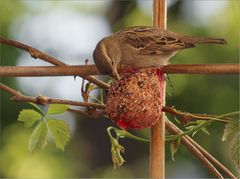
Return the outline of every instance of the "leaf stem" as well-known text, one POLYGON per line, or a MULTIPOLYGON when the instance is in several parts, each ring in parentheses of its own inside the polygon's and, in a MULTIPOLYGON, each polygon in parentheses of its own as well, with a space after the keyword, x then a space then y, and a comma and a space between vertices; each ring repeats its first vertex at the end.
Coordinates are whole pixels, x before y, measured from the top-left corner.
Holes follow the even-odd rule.
POLYGON ((214 120, 210 120, 208 121, 207 121, 197 126, 186 131, 179 134, 175 135, 166 136, 166 137, 165 141, 167 142, 171 142, 180 138, 180 137, 184 137, 182 136, 188 135, 195 132, 199 130, 203 127, 206 126, 214 120))
POLYGON ((125 130, 123 130, 113 127, 110 128, 113 130, 114 130, 117 136, 117 137, 122 138, 126 138, 124 137, 129 138, 142 142, 149 142, 149 139, 145 139, 134 135, 130 133, 125 130))
POLYGON ((38 112, 44 117, 46 114, 45 115, 44 111, 42 111, 42 109, 37 105, 31 102, 27 103, 29 104, 38 112))
POLYGON ((216 116, 216 118, 230 117, 231 116, 240 115, 240 111, 235 111, 233 112, 232 112, 220 115, 216 116))

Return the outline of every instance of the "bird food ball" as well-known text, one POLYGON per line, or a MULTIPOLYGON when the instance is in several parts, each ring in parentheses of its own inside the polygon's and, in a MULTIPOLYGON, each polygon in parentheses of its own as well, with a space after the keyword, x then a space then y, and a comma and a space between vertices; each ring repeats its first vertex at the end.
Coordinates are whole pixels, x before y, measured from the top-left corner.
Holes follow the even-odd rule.
POLYGON ((120 80, 112 84, 108 92, 106 104, 106 108, 108 116, 122 128, 127 129, 141 129, 145 128, 150 127, 160 118, 162 105, 162 91, 164 78, 161 79, 161 76, 164 77, 163 73, 159 76, 159 69, 153 69, 149 70, 130 72, 125 73, 120 80))

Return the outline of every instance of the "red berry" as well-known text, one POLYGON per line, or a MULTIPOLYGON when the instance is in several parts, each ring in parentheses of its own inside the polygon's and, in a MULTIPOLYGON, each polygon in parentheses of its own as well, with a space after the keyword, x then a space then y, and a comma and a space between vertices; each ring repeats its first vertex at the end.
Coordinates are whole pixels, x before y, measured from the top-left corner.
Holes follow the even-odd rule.
POLYGON ((161 114, 162 102, 162 91, 163 87, 164 75, 162 71, 158 69, 151 69, 153 70, 137 71, 124 73, 121 79, 112 84, 109 90, 107 98, 106 107, 107 113, 110 118, 111 119, 116 122, 119 127, 126 129, 141 129, 149 127, 156 123, 159 118, 161 114))

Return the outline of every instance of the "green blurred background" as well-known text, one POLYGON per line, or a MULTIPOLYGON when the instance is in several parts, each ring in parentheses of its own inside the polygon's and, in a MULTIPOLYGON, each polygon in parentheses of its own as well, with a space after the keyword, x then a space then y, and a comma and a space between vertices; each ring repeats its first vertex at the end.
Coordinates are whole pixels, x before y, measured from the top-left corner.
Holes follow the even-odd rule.
MULTIPOLYGON (((111 162, 110 143, 105 129, 114 124, 106 119, 90 119, 83 116, 67 113, 61 117, 69 123, 71 129, 72 137, 64 152, 59 151, 51 140, 44 151, 30 156, 28 152, 28 138, 32 129, 26 129, 17 122, 18 113, 21 109, 30 107, 26 104, 10 101, 10 95, 1 91, 1 136, 0 159, 0 177, 19 178, 79 178, 83 177, 130 178, 147 178, 149 174, 149 145, 135 141, 126 139, 119 141, 125 146, 126 152, 124 156, 127 162, 121 167, 114 170, 111 162)), ((148 0, 126 1, 48 1, 0 0, 0 32, 2 36, 21 41, 60 59, 69 64, 84 64, 84 59, 88 58, 93 63, 91 54, 97 42, 104 36, 124 27, 138 25, 152 25, 152 2, 148 0)), ((184 1, 168 0, 168 29, 190 35, 215 37, 224 38, 228 41, 228 45, 201 46, 181 52, 174 57, 171 62, 176 64, 185 63, 191 64, 198 63, 239 63, 239 22, 240 4, 238 0, 234 1, 227 0, 216 1, 212 0, 204 1, 184 1)), ((239 77, 235 75, 169 75, 175 88, 172 94, 172 88, 168 88, 169 93, 173 95, 167 97, 167 105, 175 107, 184 111, 195 113, 221 114, 239 110, 239 77)), ((36 95, 43 94, 47 96, 68 99, 81 100, 80 87, 81 79, 70 77, 46 77, 42 78, 2 78, 1 82, 28 95, 36 95)), ((166 145, 166 178, 203 178, 212 177, 197 159, 181 145, 175 157, 176 162, 172 161, 166 145)), ((221 141, 224 128, 223 124, 214 123, 209 129, 211 136, 199 132, 194 138, 212 154, 236 174, 235 166, 231 163, 230 152, 230 143, 221 141)), ((1 45, 0 51, 1 57, 1 66, 14 65, 49 65, 49 64, 30 58, 28 54, 12 47, 1 45)), ((143 137, 149 137, 149 129, 134 132, 143 137)))

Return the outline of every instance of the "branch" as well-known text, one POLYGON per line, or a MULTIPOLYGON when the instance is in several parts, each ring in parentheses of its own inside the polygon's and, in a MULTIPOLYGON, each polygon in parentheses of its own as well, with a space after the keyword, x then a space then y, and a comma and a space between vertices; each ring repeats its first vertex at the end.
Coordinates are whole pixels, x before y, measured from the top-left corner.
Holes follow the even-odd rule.
POLYGON ((95 103, 87 102, 83 102, 67 100, 61 99, 51 98, 44 96, 39 96, 35 97, 31 96, 26 96, 20 93, 20 92, 13 89, 1 83, 0 84, 0 89, 1 89, 13 95, 12 99, 15 101, 20 102, 30 102, 43 105, 50 104, 64 104, 77 106, 90 107, 100 109, 105 109, 105 105, 95 103))
POLYGON ((239 74, 240 72, 240 65, 238 64, 230 64, 224 63, 226 64, 191 64, 167 65, 164 69, 166 73, 173 74, 212 74, 239 74))
POLYGON ((21 43, 17 41, 12 40, 2 37, 0 37, 0 43, 3 44, 4 44, 18 48, 27 52, 34 58, 37 59, 37 58, 50 63, 54 65, 61 66, 66 65, 68 65, 64 63, 55 58, 48 55, 40 51, 39 50, 25 44, 21 43))
POLYGON ((174 107, 169 107, 163 106, 162 109, 162 111, 173 115, 179 117, 180 117, 182 123, 185 124, 192 120, 212 120, 210 119, 222 122, 227 122, 227 121, 223 119, 219 119, 222 117, 218 117, 217 115, 198 114, 194 114, 187 112, 183 112, 179 110, 172 108, 174 107))
MULTIPOLYGON (((37 58, 45 61, 57 66, 64 66, 68 65, 64 63, 59 60, 44 53, 39 50, 25 44, 12 40, 2 37, 0 37, 0 43, 3 44, 4 44, 18 48, 28 52, 33 58, 37 59, 37 58)), ((82 77, 102 88, 108 88, 109 86, 109 85, 99 80, 98 80, 91 76, 87 76, 80 74, 78 75, 82 77)))
MULTIPOLYGON (((211 162, 220 169, 222 170, 225 175, 229 178, 236 178, 228 169, 217 160, 210 154, 204 149, 196 142, 191 138, 189 136, 185 136, 181 138, 181 143, 187 147, 195 156, 201 160, 208 169, 215 177, 219 178, 223 178, 219 172, 216 169, 210 162, 211 162)), ((176 126, 171 122, 168 120, 166 120, 166 128, 170 133, 175 134, 179 134, 183 132, 176 126)))
POLYGON ((96 110, 88 111, 90 110, 85 111, 77 109, 69 108, 68 107, 68 111, 71 112, 82 115, 92 118, 95 118, 96 119, 105 115, 106 113, 106 111, 104 110, 96 110))
MULTIPOLYGON (((193 145, 212 163, 220 169, 222 170, 225 175, 229 178, 236 178, 228 169, 217 160, 203 148, 196 142, 191 138, 188 136, 184 136, 182 139, 186 140, 186 142, 185 144, 183 141, 184 146, 187 143, 191 143, 193 145)), ((173 108, 167 107, 163 107, 162 110, 163 111, 179 117, 187 122, 190 120, 194 119, 205 120, 213 119, 216 120, 216 115, 197 114, 188 113, 182 112, 173 108)), ((166 123, 166 128, 173 134, 177 135, 182 133, 183 132, 174 125, 174 124, 169 121, 167 122, 166 123)), ((219 121, 224 122, 226 122, 226 120, 220 120, 219 118, 219 121)), ((195 150, 194 148, 190 148, 190 149, 194 149, 195 150)))
POLYGON ((101 88, 106 89, 107 89, 111 86, 106 83, 91 76, 79 75, 81 77, 93 83, 101 88))
MULTIPOLYGON (((187 136, 183 137, 182 136, 181 143, 182 143, 198 158, 202 161, 202 163, 206 166, 210 173, 211 173, 217 178, 221 178, 223 179, 223 177, 217 170, 208 160, 195 146, 191 143, 187 137, 187 136)), ((174 134, 178 134, 182 132, 180 129, 179 129, 172 123, 168 120, 166 118, 165 123, 166 121, 166 127, 168 131, 174 134)))
POLYGON ((217 167, 222 170, 223 173, 229 178, 236 178, 233 173, 230 172, 232 171, 230 171, 221 163, 216 159, 209 153, 196 142, 191 138, 188 136, 185 137, 200 151, 200 152, 205 155, 205 157, 217 167))
MULTIPOLYGON (((94 108, 101 109, 100 111, 94 110, 96 111, 84 111, 76 109, 68 108, 68 111, 84 115, 91 117, 96 117, 102 116, 106 114, 105 107, 105 105, 87 102, 81 102, 66 100, 50 98, 44 96, 40 96, 36 97, 22 95, 20 92, 13 89, 1 83, 0 84, 0 89, 1 89, 12 95, 13 95, 13 100, 20 102, 32 102, 34 103, 43 105, 57 103, 72 105, 79 106, 94 108)), ((198 150, 205 155, 206 158, 208 159, 217 166, 224 172, 224 174, 230 178, 235 178, 235 176, 224 166, 206 151, 200 146, 192 139, 188 136, 184 136, 183 138, 182 136, 182 143, 190 150, 198 150), (193 144, 196 148, 192 147, 193 144)), ((166 121, 166 128, 173 134, 178 134, 182 132, 173 124, 169 121, 166 121)), ((199 158, 204 162, 205 160, 206 159, 202 159, 202 155, 198 155, 199 152, 192 152, 199 158)), ((171 111, 169 107, 163 107, 163 111, 167 112, 166 108, 167 110, 171 111)), ((208 168, 209 168, 213 170, 210 165, 208 168)), ((204 164, 208 165, 208 162, 204 164)))
MULTIPOLYGON (((158 120, 151 128, 150 159, 150 175, 152 179, 164 179, 165 177, 165 113, 162 113, 158 120)), ((153 0, 153 26, 155 27, 159 27, 165 29, 166 29, 167 25, 167 0, 153 0)), ((163 79, 159 81, 161 88, 161 100, 163 107, 165 104, 165 91, 166 87, 165 82, 163 79)), ((164 69, 163 70, 165 73, 164 69)))
POLYGON ((159 27, 165 29, 166 29, 167 25, 167 4, 166 0, 153 0, 153 26, 159 27))
MULTIPOLYGON (((83 76, 92 75, 101 75, 101 73, 100 73, 95 65, 73 65, 71 66, 16 66, 18 67, 12 66, 4 66, 0 67, 0 77, 32 77, 53 76, 83 76)), ((238 64, 197 64, 193 65, 183 64, 170 64, 166 66, 164 66, 164 72, 170 74, 178 74, 176 73, 185 74, 223 74, 230 75, 239 74, 240 72, 240 65, 238 64)), ((108 83, 103 85, 99 87, 101 87, 105 88, 109 87, 108 83)))

